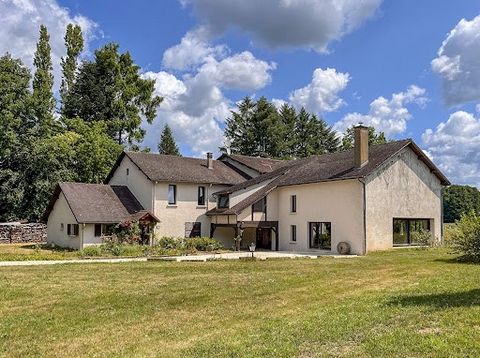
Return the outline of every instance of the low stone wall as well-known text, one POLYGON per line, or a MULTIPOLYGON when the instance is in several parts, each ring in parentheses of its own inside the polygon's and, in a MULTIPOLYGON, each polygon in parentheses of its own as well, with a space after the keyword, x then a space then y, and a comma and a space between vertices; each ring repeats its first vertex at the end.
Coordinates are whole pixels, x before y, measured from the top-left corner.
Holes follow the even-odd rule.
POLYGON ((0 224, 0 244, 21 243, 39 243, 46 242, 47 238, 47 229, 45 224, 35 223, 22 224, 20 223, 7 223, 3 224, 0 224))

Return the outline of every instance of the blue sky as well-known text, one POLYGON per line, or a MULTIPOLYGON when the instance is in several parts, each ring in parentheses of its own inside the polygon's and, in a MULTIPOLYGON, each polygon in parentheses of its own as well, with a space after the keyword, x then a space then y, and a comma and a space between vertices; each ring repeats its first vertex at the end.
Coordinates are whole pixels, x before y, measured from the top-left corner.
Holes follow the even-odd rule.
MULTIPOLYGON (((480 185, 480 115, 477 109, 480 102, 480 16, 479 1, 347 0, 168 0, 156 1, 4 0, 0 0, 0 15, 8 21, 0 29, 0 52, 10 52, 30 65, 39 24, 44 22, 50 29, 55 63, 63 55, 62 32, 66 23, 73 21, 82 24, 87 40, 87 50, 83 57, 88 58, 94 49, 108 42, 115 41, 132 54, 145 76, 157 80, 157 92, 166 98, 153 125, 147 126, 148 134, 144 143, 154 149, 164 123, 170 123, 184 155, 199 156, 222 145, 223 121, 238 100, 246 95, 259 96, 263 95, 279 104, 285 101, 317 113, 340 132, 350 125, 360 121, 375 125, 393 139, 412 137, 454 182, 480 185)), ((55 70, 58 78, 58 63, 55 70)))

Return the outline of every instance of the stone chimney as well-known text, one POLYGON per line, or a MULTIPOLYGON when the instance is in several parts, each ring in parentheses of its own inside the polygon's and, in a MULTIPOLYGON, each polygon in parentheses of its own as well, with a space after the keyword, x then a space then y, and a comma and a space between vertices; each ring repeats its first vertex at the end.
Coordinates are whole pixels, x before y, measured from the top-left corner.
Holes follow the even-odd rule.
POLYGON ((368 142, 369 138, 368 134, 369 130, 366 126, 360 124, 354 127, 354 155, 355 167, 361 167, 368 162, 369 153, 368 152, 369 148, 369 144, 368 142))
POLYGON ((208 152, 207 155, 207 165, 208 169, 213 169, 213 154, 210 152, 208 152))

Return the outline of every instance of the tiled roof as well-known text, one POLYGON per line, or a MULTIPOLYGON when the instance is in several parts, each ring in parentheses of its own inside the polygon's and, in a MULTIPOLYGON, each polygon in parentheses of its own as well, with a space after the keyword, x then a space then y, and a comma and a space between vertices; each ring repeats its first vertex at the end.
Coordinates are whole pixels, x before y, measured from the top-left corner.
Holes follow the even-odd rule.
POLYGON ((284 160, 280 160, 268 158, 248 156, 235 154, 224 154, 218 159, 220 160, 224 158, 229 158, 254 170, 261 174, 271 172, 285 165, 288 161, 284 160))
POLYGON ((202 159, 150 153, 136 152, 123 152, 107 178, 105 182, 108 183, 116 169, 126 155, 151 181, 167 181, 178 182, 220 184, 231 185, 245 181, 246 177, 235 168, 227 163, 213 159, 213 169, 208 169, 206 159, 202 159))
POLYGON ((78 223, 118 223, 131 218, 135 218, 140 213, 147 213, 142 206, 126 186, 114 186, 99 184, 69 183, 60 183, 57 187, 50 203, 42 219, 46 221, 60 193, 63 193, 70 208, 78 223))

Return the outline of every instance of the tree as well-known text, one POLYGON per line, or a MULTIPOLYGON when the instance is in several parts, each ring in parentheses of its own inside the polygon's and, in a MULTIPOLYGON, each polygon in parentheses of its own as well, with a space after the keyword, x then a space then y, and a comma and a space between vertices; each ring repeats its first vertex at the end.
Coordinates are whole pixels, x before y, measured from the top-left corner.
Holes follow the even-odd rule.
POLYGON ((246 97, 237 105, 238 111, 231 111, 231 117, 227 118, 224 133, 230 144, 230 149, 232 153, 236 154, 253 155, 256 146, 254 133, 251 129, 252 118, 255 106, 255 102, 249 97, 246 97))
POLYGON ((30 72, 20 61, 7 54, 0 58, 0 170, 0 221, 6 221, 21 217, 20 207, 24 198, 25 183, 24 178, 25 171, 23 166, 25 153, 29 153, 29 143, 26 139, 26 134, 31 123, 31 95, 29 89, 29 85, 31 77, 30 72))
MULTIPOLYGON (((388 142, 385 136, 384 132, 376 133, 374 126, 369 126, 368 129, 369 144, 372 145, 379 144, 383 144, 388 142)), ((342 141, 342 149, 347 150, 353 148, 354 140, 354 131, 353 127, 349 127, 345 132, 342 141)))
POLYGON ((60 90, 60 94, 63 102, 66 102, 66 97, 73 86, 76 76, 77 64, 78 58, 84 47, 84 41, 81 29, 79 25, 68 24, 64 38, 67 55, 61 59, 61 63, 63 76, 60 90))
POLYGON ((295 150, 296 146, 295 127, 296 125, 297 115, 296 111, 294 107, 285 103, 280 107, 279 111, 279 119, 282 124, 284 133, 283 134, 283 139, 280 144, 281 144, 281 157, 286 159, 291 158, 296 156, 295 150))
POLYGON ((51 49, 49 42, 49 35, 47 29, 44 25, 41 25, 40 30, 40 34, 35 53, 33 62, 35 69, 33 81, 33 102, 39 134, 42 136, 51 134, 54 124, 54 118, 53 113, 55 106, 55 99, 53 95, 53 82, 54 80, 52 72, 51 49))
POLYGON ((151 123, 156 115, 156 110, 164 98, 154 95, 154 88, 155 80, 143 79, 140 74, 140 67, 134 63, 128 52, 120 54, 118 44, 110 43, 95 52, 95 60, 91 62, 85 62, 81 65, 76 79, 64 104, 63 115, 68 118, 81 118, 87 122, 103 120, 106 124, 109 135, 120 144, 132 144, 143 141, 145 130, 141 128, 142 116, 146 118, 147 122, 151 123))
POLYGON ((159 144, 158 145, 158 149, 160 154, 181 156, 177 145, 174 138, 171 130, 167 123, 162 132, 161 136, 161 140, 159 144))
POLYGON ((302 107, 298 114, 296 119, 294 135, 295 137, 295 157, 302 158, 308 157, 315 154, 316 150, 316 142, 315 133, 317 126, 312 116, 302 107))
POLYGON ((473 211, 477 214, 480 214, 480 191, 475 187, 464 185, 452 185, 444 189, 443 196, 444 218, 444 222, 451 223, 460 219, 461 215, 473 211))

